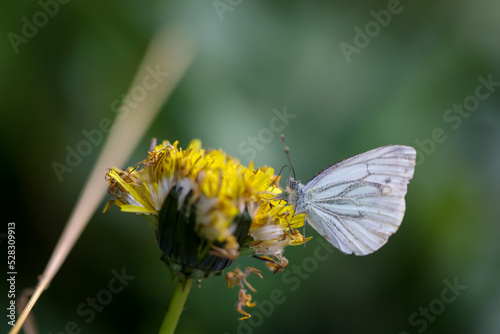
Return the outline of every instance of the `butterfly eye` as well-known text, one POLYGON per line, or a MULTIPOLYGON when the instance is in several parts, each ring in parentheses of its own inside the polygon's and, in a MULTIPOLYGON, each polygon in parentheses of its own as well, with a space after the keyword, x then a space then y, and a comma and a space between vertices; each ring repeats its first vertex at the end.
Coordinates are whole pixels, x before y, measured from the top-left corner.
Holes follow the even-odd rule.
POLYGON ((289 187, 291 191, 296 191, 299 187, 300 182, 296 180, 293 178, 289 178, 287 181, 287 187, 289 187))

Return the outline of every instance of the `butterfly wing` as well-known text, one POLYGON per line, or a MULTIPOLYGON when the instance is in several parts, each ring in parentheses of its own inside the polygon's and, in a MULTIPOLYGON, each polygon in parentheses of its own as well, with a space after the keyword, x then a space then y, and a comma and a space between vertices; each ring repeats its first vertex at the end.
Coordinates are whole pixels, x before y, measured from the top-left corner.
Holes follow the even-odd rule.
POLYGON ((391 145, 374 149, 335 164, 319 173, 302 188, 303 200, 303 208, 306 213, 309 224, 331 243, 343 252, 349 254, 364 255, 372 253, 384 245, 392 234, 396 232, 400 225, 405 212, 405 202, 404 197, 407 191, 407 186, 414 173, 416 152, 412 147, 397 145, 391 145))

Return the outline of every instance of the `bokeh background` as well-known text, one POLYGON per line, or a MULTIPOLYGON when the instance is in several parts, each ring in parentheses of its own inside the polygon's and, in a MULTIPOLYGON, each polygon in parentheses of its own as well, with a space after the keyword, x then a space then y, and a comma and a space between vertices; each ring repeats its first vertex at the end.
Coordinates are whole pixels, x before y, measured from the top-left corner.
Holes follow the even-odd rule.
MULTIPOLYGON (((345 256, 336 251, 320 262, 314 259, 319 236, 310 227, 305 232, 315 238, 307 247, 286 248, 285 256, 290 260, 289 275, 267 273, 264 264, 252 258, 241 258, 230 268, 252 266, 264 270, 264 279, 251 277, 256 301, 266 305, 277 288, 285 301, 269 310, 251 309, 254 317, 243 325, 234 309, 238 290, 226 288, 224 277, 211 278, 192 290, 178 327, 178 333, 462 333, 487 334, 500 332, 500 245, 499 241, 500 156, 500 86, 490 86, 490 95, 465 114, 446 111, 456 104, 473 103, 480 77, 500 83, 500 2, 491 0, 475 1, 354 1, 311 2, 222 0, 214 3, 210 1, 173 1, 121 2, 73 1, 59 5, 59 9, 27 44, 19 44, 17 54, 8 37, 9 31, 21 36, 24 16, 29 20, 43 7, 35 2, 2 2, 0 13, 1 40, 0 69, 3 220, 1 233, 5 233, 7 221, 17 222, 17 288, 33 286, 42 272, 103 144, 99 144, 60 183, 52 167, 53 161, 64 162, 67 145, 74 147, 85 138, 81 131, 98 128, 100 120, 116 116, 110 104, 125 94, 152 35, 162 26, 180 22, 192 28, 198 41, 198 53, 186 74, 129 160, 129 166, 145 158, 151 137, 180 141, 185 147, 192 138, 201 138, 205 147, 220 148, 248 163, 250 157, 258 164, 280 168, 287 163, 278 132, 286 133, 298 178, 305 182, 320 170, 340 160, 382 145, 403 143, 419 149, 418 165, 407 196, 407 213, 400 229, 381 250, 367 257, 345 256), (290 115, 281 132, 270 130, 275 109, 290 115), (254 158, 249 152, 249 136, 258 138, 254 158), (445 289, 456 282, 463 287, 455 293, 445 289), (295 264, 307 274, 301 278, 292 270, 295 264), (377 24, 372 10, 382 17, 384 24, 377 24), (392 9, 390 21, 380 11, 392 9), (360 36, 368 27, 371 37, 360 36), (340 45, 352 51, 347 57, 340 45)), ((121 214, 116 207, 101 215, 105 200, 34 311, 40 333, 65 333, 68 322, 74 321, 82 333, 156 333, 173 290, 168 270, 160 260, 152 229, 145 220, 131 214, 121 214), (115 269, 136 277, 88 322, 75 309, 107 287, 115 269)), ((3 333, 9 328, 3 315, 0 328, 3 333)), ((2 295, 8 290, 2 281, 2 295)))

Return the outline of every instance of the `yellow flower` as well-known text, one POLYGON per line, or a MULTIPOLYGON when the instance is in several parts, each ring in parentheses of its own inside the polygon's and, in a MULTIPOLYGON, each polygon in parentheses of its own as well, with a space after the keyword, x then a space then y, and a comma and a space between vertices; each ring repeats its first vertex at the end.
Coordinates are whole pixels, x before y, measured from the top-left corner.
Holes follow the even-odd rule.
MULTIPOLYGON (((254 168, 253 161, 247 168, 221 150, 202 150, 200 140, 194 140, 185 151, 178 147, 178 141, 171 144, 166 141, 155 147, 146 160, 125 170, 111 168, 106 175, 109 185, 109 191, 115 198, 112 202, 125 212, 132 212, 146 217, 155 227, 158 242, 163 254, 162 258, 176 274, 198 279, 220 273, 234 261, 240 253, 252 253, 266 262, 273 272, 281 271, 288 262, 282 255, 285 246, 301 244, 306 241, 297 229, 304 225, 304 215, 293 216, 292 208, 278 196, 283 192, 271 167, 254 168)), ((241 306, 252 306, 249 298, 245 297, 241 306)), ((240 288, 240 295, 248 296, 240 288)))

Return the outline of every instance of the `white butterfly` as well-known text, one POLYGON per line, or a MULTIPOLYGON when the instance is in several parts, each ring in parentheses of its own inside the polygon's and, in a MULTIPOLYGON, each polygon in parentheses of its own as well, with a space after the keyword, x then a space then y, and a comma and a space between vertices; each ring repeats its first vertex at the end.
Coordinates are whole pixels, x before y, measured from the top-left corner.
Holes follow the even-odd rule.
POLYGON ((296 214, 305 213, 307 222, 335 247, 347 254, 366 255, 376 251, 385 244, 390 236, 399 228, 405 212, 405 202, 404 197, 407 191, 407 185, 413 176, 415 167, 416 151, 412 147, 397 145, 390 145, 377 148, 340 162, 331 166, 320 172, 304 185, 290 176, 287 182, 287 191, 291 202, 294 206, 296 214))

